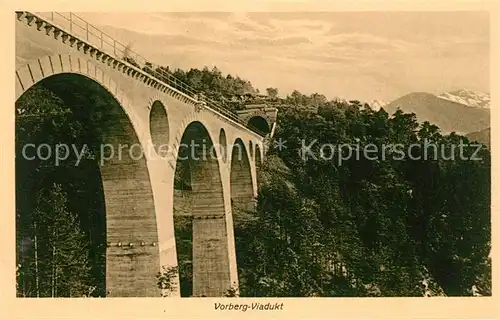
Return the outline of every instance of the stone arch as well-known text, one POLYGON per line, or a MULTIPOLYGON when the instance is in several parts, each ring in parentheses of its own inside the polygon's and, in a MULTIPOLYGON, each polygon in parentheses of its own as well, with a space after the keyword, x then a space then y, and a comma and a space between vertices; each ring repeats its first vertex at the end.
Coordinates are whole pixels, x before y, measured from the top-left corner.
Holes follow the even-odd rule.
POLYGON ((106 90, 118 101, 129 118, 133 126, 138 137, 145 146, 148 138, 141 136, 141 131, 137 127, 140 122, 140 120, 133 111, 133 107, 125 92, 107 73, 103 71, 102 66, 92 59, 86 59, 68 54, 57 54, 50 56, 46 56, 26 64, 16 70, 15 93, 15 101, 26 91, 32 86, 42 80, 53 75, 65 73, 79 74, 91 79, 100 84, 106 90))
MULTIPOLYGON (((223 186, 218 151, 209 132, 200 119, 194 120, 192 119, 203 116, 193 116, 188 124, 184 128, 177 147, 174 188, 183 192, 174 192, 174 215, 176 219, 176 244, 178 252, 178 257, 184 257, 192 262, 192 284, 186 284, 190 277, 183 279, 181 274, 181 296, 221 296, 230 288, 230 275, 229 254, 223 186), (187 247, 181 247, 187 243, 187 247), (189 246, 189 241, 193 242, 189 246)), ((182 267, 184 262, 179 261, 182 267)))
MULTIPOLYGON (((156 284, 156 275, 160 269, 157 223, 152 189, 147 162, 144 156, 134 159, 129 152, 123 152, 120 157, 110 156, 108 160, 101 157, 102 163, 100 170, 105 202, 107 247, 106 252, 106 288, 108 296, 158 296, 160 292, 156 284)), ((42 81, 51 81, 60 77, 77 77, 83 81, 91 81, 107 92, 114 101, 109 110, 111 116, 102 135, 102 140, 105 145, 113 146, 113 150, 119 150, 119 145, 138 146, 140 151, 145 150, 144 137, 137 133, 137 120, 131 110, 132 106, 122 90, 96 65, 90 61, 68 56, 57 55, 40 59, 35 63, 29 63, 16 71, 16 100, 34 85, 42 81)), ((57 86, 50 89, 57 94, 57 86)))
POLYGON ((163 157, 167 156, 170 134, 170 127, 167 109, 165 104, 160 98, 155 98, 150 101, 148 108, 150 110, 149 117, 149 126, 150 138, 154 149, 157 155, 163 157))
POLYGON ((124 92, 120 90, 114 81, 97 65, 95 60, 85 59, 67 54, 55 54, 57 55, 47 56, 28 63, 16 70, 16 101, 26 91, 32 86, 45 78, 62 73, 70 73, 81 74, 97 82, 113 95, 117 101, 123 105, 122 99, 125 98, 124 92))
POLYGON ((263 133, 267 134, 271 130, 269 121, 264 117, 260 115, 254 115, 247 121, 248 125, 257 129, 263 133))
MULTIPOLYGON (((185 117, 181 124, 177 126, 177 130, 176 134, 171 141, 171 154, 170 161, 171 167, 174 171, 176 169, 176 165, 177 157, 179 153, 179 149, 181 145, 181 141, 185 132, 186 128, 193 122, 207 123, 207 120, 205 118, 207 115, 207 110, 193 111, 189 116, 185 117)), ((214 148, 214 151, 219 162, 219 166, 223 166, 220 161, 222 157, 218 148, 214 148)), ((211 131, 207 130, 210 141, 217 141, 215 136, 213 136, 211 131)))
POLYGON ((250 157, 243 141, 239 138, 237 138, 232 147, 230 173, 231 199, 233 215, 237 216, 239 212, 253 210, 255 203, 252 179, 250 157))

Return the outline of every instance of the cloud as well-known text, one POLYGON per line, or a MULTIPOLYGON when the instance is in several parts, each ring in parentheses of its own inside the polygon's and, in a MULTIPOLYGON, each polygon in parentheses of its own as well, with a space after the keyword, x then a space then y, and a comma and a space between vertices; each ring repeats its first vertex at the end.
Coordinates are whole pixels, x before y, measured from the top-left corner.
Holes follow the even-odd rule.
POLYGON ((275 47, 292 46, 305 44, 309 44, 312 42, 308 38, 304 37, 295 37, 291 37, 275 38, 253 38, 249 37, 236 39, 236 42, 247 45, 251 45, 266 46, 275 47))
POLYGON ((468 87, 482 87, 488 92, 489 52, 488 20, 484 20, 484 15, 472 13, 463 13, 456 15, 449 13, 356 12, 342 13, 318 12, 314 13, 234 12, 185 13, 133 13, 86 14, 85 18, 104 26, 122 40, 134 42, 134 50, 144 56, 159 59, 158 63, 186 68, 217 64, 223 72, 241 75, 259 86, 275 86, 283 90, 315 90, 330 96, 329 90, 336 87, 335 94, 357 99, 382 99, 389 100, 412 91, 421 90, 438 90, 456 82, 468 87))
POLYGON ((251 24, 238 21, 235 21, 231 23, 231 26, 237 29, 238 30, 250 32, 257 32, 261 30, 261 29, 251 24))
POLYGON ((376 49, 380 48, 387 49, 400 50, 404 50, 415 47, 415 45, 409 42, 393 39, 384 38, 369 34, 353 33, 349 34, 343 33, 341 34, 333 34, 328 42, 330 46, 350 47, 358 49, 376 49))

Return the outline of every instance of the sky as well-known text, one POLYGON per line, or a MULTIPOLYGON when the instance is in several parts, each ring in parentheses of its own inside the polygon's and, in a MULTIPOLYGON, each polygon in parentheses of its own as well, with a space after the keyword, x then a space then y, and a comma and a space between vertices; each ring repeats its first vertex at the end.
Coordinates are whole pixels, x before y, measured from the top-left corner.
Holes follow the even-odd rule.
POLYGON ((487 12, 473 11, 449 12, 242 12, 128 13, 124 12, 106 13, 76 13, 80 16, 123 43, 131 45, 133 50, 156 63, 185 69, 217 66, 224 74, 229 73, 249 80, 264 93, 267 87, 278 87, 281 96, 291 93, 294 89, 306 94, 317 92, 331 98, 355 99, 364 101, 376 99, 390 101, 410 92, 423 91, 437 94, 462 88, 482 92, 489 92, 489 16, 487 12))

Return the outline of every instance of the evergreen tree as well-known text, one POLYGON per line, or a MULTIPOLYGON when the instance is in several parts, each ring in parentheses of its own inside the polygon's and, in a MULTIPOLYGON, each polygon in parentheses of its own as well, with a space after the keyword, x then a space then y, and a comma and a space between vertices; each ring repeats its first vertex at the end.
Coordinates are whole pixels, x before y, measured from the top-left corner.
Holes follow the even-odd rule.
POLYGON ((67 210, 67 196, 60 185, 54 184, 50 188, 41 190, 36 199, 36 206, 32 218, 31 232, 32 237, 31 241, 33 245, 30 250, 25 252, 25 258, 24 263, 28 263, 21 282, 26 282, 26 275, 31 276, 29 280, 31 289, 26 296, 53 297, 80 297, 89 293, 90 288, 88 275, 90 268, 88 261, 88 247, 85 234, 82 230, 77 215, 67 210))

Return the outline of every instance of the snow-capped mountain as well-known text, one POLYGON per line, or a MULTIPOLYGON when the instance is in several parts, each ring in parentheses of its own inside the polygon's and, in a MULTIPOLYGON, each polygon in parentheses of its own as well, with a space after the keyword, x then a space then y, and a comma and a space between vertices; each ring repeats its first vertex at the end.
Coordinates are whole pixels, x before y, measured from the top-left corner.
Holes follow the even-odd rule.
POLYGON ((460 89, 460 90, 449 92, 442 93, 441 95, 438 95, 439 98, 455 102, 472 107, 480 108, 484 108, 488 109, 490 106, 490 93, 476 92, 464 89, 460 89))
MULTIPOLYGON (((363 108, 364 104, 368 104, 373 110, 377 111, 381 109, 383 107, 390 103, 390 101, 383 100, 377 99, 374 99, 370 100, 359 100, 357 101, 361 103, 361 108, 363 108)), ((332 99, 334 101, 340 102, 344 102, 349 104, 352 101, 356 101, 351 99, 345 99, 347 98, 337 96, 332 99)))
POLYGON ((390 102, 383 100, 372 100, 365 102, 368 103, 370 105, 373 110, 377 111, 386 106, 390 102))
POLYGON ((425 92, 412 92, 389 103, 384 108, 389 114, 393 114, 399 109, 406 113, 415 113, 419 123, 427 121, 438 126, 444 134, 455 132, 461 134, 483 130, 490 126, 490 108, 471 107, 463 103, 441 98, 433 94, 425 92))

